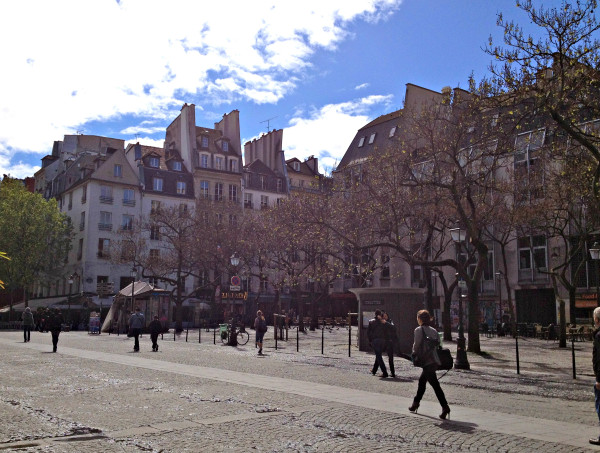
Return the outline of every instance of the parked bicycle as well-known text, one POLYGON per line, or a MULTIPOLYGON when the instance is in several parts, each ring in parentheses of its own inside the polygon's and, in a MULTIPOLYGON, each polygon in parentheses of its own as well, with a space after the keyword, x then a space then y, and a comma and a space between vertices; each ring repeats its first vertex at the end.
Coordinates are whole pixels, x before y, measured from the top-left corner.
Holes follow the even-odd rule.
MULTIPOLYGON (((249 340, 249 335, 246 331, 244 326, 240 326, 237 330, 236 336, 238 345, 246 345, 249 340)), ((223 343, 228 345, 231 332, 231 324, 228 324, 226 331, 222 332, 221 337, 223 343)))

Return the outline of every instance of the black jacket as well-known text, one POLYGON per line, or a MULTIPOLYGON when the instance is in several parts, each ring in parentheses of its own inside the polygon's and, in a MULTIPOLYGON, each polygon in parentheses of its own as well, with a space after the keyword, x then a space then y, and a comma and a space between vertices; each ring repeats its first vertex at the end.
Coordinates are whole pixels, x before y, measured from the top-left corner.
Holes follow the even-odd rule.
POLYGON ((367 332, 369 343, 372 343, 376 339, 385 339, 385 327, 379 318, 374 318, 369 321, 367 332))
POLYGON ((49 317, 48 322, 48 330, 53 331, 60 331, 64 322, 64 319, 61 313, 54 313, 49 317))
POLYGON ((398 339, 397 334, 396 326, 389 319, 384 325, 383 323, 386 343, 388 347, 394 347, 398 339))
POLYGON ((149 325, 148 327, 150 334, 160 334, 163 330, 162 323, 158 320, 153 320, 149 325))
POLYGON ((600 327, 593 331, 593 367, 594 373, 596 377, 596 382, 600 382, 600 327))

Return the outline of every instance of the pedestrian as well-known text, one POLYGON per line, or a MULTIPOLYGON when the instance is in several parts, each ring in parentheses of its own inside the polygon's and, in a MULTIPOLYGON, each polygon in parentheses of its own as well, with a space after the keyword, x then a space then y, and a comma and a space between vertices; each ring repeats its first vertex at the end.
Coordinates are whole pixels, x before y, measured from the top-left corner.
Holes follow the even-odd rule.
POLYGON ((262 350, 263 346, 264 333, 265 334, 267 330, 267 324, 264 316, 261 310, 257 310, 257 315, 254 322, 254 326, 256 333, 256 344, 259 348, 258 355, 262 356, 263 354, 262 350))
POLYGON ((382 321, 384 324, 384 330, 386 345, 385 350, 387 353, 390 372, 391 377, 395 379, 394 355, 395 345, 397 341, 397 332, 396 327, 393 322, 389 317, 388 312, 382 312, 382 321))
MULTIPOLYGON (((596 307, 593 312, 593 318, 595 329, 593 332, 593 354, 592 361, 595 378, 594 390, 595 400, 595 408, 600 421, 600 307, 596 307)), ((596 445, 600 445, 600 436, 598 437, 589 439, 590 444, 596 445)))
POLYGON ((385 337, 385 327, 382 321, 382 311, 378 309, 375 312, 375 317, 369 321, 367 332, 368 340, 375 353, 375 362, 371 373, 375 376, 379 367, 382 371, 382 377, 387 378, 388 374, 382 356, 382 354, 386 346, 385 337))
POLYGON ((62 329, 62 325, 64 324, 64 319, 59 309, 57 307, 53 312, 49 312, 49 317, 47 320, 48 330, 51 332, 53 348, 53 352, 57 352, 57 346, 59 338, 60 333, 62 329))
POLYGON ((439 365, 439 359, 435 353, 435 348, 439 343, 439 335, 437 331, 430 326, 431 316, 427 310, 420 310, 417 314, 417 321, 419 325, 414 332, 414 342, 412 352, 415 362, 418 362, 423 369, 418 382, 418 391, 408 411, 416 412, 419 406, 426 389, 426 383, 429 382, 435 393, 442 408, 442 412, 439 417, 442 419, 449 417, 450 410, 443 391, 437 378, 436 371, 439 365))
POLYGON ((34 317, 31 311, 30 307, 26 307, 22 315, 22 326, 24 334, 24 342, 30 342, 31 331, 34 326, 34 317))
POLYGON ((155 315, 152 322, 149 325, 149 330, 152 343, 152 350, 156 353, 158 350, 158 344, 157 342, 158 336, 162 331, 162 325, 159 319, 158 315, 155 315))
POLYGON ((128 335, 134 337, 134 352, 139 352, 139 337, 144 326, 145 322, 144 316, 141 312, 139 307, 136 307, 135 312, 129 319, 129 333, 128 335))

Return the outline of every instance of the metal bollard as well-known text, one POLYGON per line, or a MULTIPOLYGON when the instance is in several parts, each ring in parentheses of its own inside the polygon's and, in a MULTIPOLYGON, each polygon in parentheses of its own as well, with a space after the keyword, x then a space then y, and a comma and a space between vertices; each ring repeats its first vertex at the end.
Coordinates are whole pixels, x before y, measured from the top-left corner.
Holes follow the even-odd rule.
POLYGON ((216 328, 214 328, 213 332, 214 336, 213 341, 215 346, 216 344, 216 328))
POLYGON ((322 341, 321 350, 322 356, 324 353, 324 333, 325 327, 323 324, 322 329, 322 341))
POLYGON ((176 341, 176 328, 174 328, 173 342, 174 341, 176 341))
POLYGON ((184 341, 188 342, 188 337, 189 329, 189 325, 186 329, 186 340, 184 341))
POLYGON ((279 349, 278 348, 278 339, 277 328, 278 327, 274 326, 275 332, 275 350, 279 349))
POLYGON ((201 343, 201 333, 202 329, 200 326, 199 331, 199 338, 198 342, 201 343))
POLYGON ((349 324, 348 329, 349 333, 348 340, 348 357, 351 357, 351 324, 349 324))
POLYGON ((516 358, 517 370, 517 374, 520 374, 520 367, 519 358, 518 339, 518 332, 516 336, 515 335, 516 351, 516 358))
POLYGON ((573 379, 576 379, 576 368, 575 353, 574 340, 574 336, 573 334, 571 338, 572 340, 572 363, 573 379))
POLYGON ((297 346, 296 344, 297 348, 297 352, 299 352, 299 329, 300 331, 299 327, 295 330, 297 330, 296 340, 297 346))

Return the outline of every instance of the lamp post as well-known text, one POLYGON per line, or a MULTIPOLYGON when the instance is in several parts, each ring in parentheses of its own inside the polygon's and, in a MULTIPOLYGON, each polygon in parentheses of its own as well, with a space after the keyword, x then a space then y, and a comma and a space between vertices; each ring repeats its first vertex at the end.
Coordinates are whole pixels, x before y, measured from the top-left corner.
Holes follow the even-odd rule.
MULTIPOLYGON (((227 344, 230 346, 238 346, 237 340, 236 321, 233 306, 235 301, 232 297, 232 315, 230 332, 229 339, 227 344)), ((230 258, 231 265, 234 267, 234 272, 236 272, 240 261, 239 255, 235 252, 230 258)), ((231 293, 230 296, 231 298, 231 293)))
POLYGON ((600 278, 599 268, 600 252, 599 244, 596 241, 591 249, 589 250, 591 258, 595 261, 596 275, 596 296, 597 306, 600 306, 599 282, 600 278))
POLYGON ((131 300, 131 313, 133 313, 134 309, 134 285, 137 274, 137 270, 135 266, 131 268, 130 274, 132 281, 131 300))
POLYGON ((71 308, 72 288, 74 280, 74 274, 70 274, 68 281, 69 285, 68 304, 68 323, 70 327, 71 325, 71 308))
MULTIPOLYGON (((462 294, 461 288, 465 285, 465 280, 459 280, 458 272, 456 275, 458 292, 459 314, 459 321, 457 343, 457 355, 454 367, 458 369, 470 369, 470 365, 468 361, 465 345, 466 341, 464 336, 463 323, 462 294)), ((456 261, 458 267, 460 244, 466 239, 466 231, 459 228, 450 229, 451 238, 455 242, 456 248, 456 261)))

